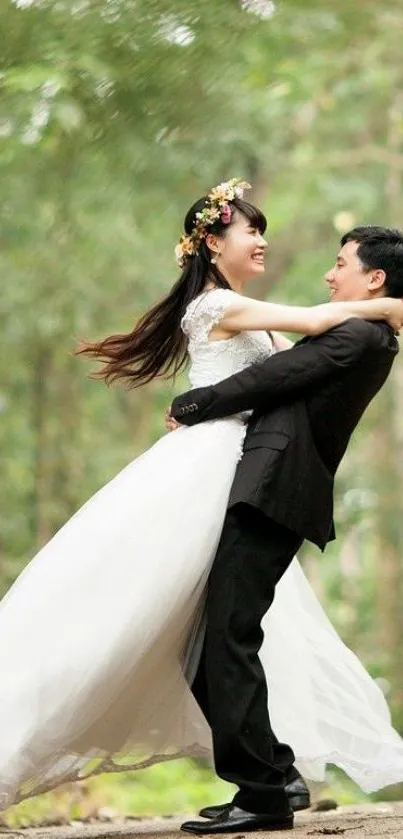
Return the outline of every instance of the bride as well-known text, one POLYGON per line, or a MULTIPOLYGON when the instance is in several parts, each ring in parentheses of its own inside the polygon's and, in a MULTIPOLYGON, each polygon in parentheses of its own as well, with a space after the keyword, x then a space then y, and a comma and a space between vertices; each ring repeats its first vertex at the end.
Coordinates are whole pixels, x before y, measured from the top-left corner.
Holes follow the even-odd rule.
MULTIPOLYGON (((206 581, 215 555, 235 469, 242 452, 247 416, 236 416, 169 433, 98 491, 30 562, 0 604, 0 791, 2 808, 66 782, 99 773, 140 767, 173 757, 211 753, 210 731, 190 691, 203 637, 203 610, 206 581)), ((243 288, 245 280, 261 276, 264 266, 266 220, 259 209, 243 200, 244 184, 235 179, 216 187, 189 210, 178 252, 183 272, 168 296, 144 316, 130 334, 113 336, 78 349, 104 362, 95 375, 137 387, 157 376, 177 373, 189 355, 191 385, 198 386, 215 382, 287 346, 287 340, 270 331, 280 329, 316 335, 352 316, 388 320, 396 330, 403 320, 402 302, 383 298, 368 302, 334 303, 305 308, 255 302, 264 330, 242 332, 220 341, 220 318, 243 288), (219 271, 209 248, 212 236, 225 247, 227 270, 219 271)), ((380 690, 334 632, 295 559, 279 585, 275 604, 266 620, 261 659, 268 677, 273 725, 279 738, 293 746, 299 769, 308 777, 320 779, 327 761, 340 765, 366 792, 403 779, 403 742, 391 727, 388 709, 380 690), (300 687, 297 696, 289 679, 291 670, 300 687), (284 619, 291 609, 294 618, 292 632, 284 619)))

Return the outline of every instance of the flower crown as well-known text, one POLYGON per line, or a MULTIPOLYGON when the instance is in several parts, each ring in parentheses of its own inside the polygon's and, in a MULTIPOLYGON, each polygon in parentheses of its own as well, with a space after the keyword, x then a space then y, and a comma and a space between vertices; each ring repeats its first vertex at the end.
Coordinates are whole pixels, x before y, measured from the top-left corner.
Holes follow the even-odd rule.
POLYGON ((213 188, 207 197, 204 209, 195 215, 195 224, 190 234, 184 234, 175 248, 175 254, 178 264, 183 268, 187 257, 197 255, 202 240, 206 238, 209 227, 219 220, 226 225, 231 223, 232 210, 229 203, 236 198, 243 198, 244 190, 251 188, 250 184, 237 178, 233 178, 228 181, 224 182, 213 188))

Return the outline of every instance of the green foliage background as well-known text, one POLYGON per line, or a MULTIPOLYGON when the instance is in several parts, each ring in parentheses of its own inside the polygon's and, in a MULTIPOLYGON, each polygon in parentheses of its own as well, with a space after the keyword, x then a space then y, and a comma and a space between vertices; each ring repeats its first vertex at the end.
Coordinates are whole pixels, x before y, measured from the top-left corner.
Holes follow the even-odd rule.
MULTIPOLYGON (((403 111, 401 40, 403 13, 399 0, 318 3, 311 0, 202 0, 5 0, 0 10, 0 159, 1 171, 0 444, 0 583, 3 593, 32 555, 90 494, 163 433, 163 413, 172 396, 172 386, 159 380, 143 390, 128 393, 87 380, 88 365, 71 355, 78 339, 129 329, 141 313, 170 287, 177 275, 172 254, 187 206, 214 183, 235 175, 254 182, 254 199, 268 215, 271 252, 266 277, 250 291, 260 297, 309 304, 326 299, 322 276, 333 257, 340 233, 355 223, 402 223, 403 111)), ((401 485, 403 372, 398 360, 393 379, 363 420, 341 469, 337 489, 338 541, 322 556, 308 546, 302 556, 306 570, 339 631, 386 688, 397 727, 403 732, 402 503, 401 485)), ((206 768, 159 767, 133 779, 97 779, 85 794, 94 802, 110 801, 135 813, 197 807, 200 789, 206 802, 222 795, 206 768), (131 790, 130 804, 121 789, 131 790)), ((17 820, 57 807, 56 798, 21 806, 17 820)), ((84 806, 67 792, 68 801, 81 813, 84 806)))

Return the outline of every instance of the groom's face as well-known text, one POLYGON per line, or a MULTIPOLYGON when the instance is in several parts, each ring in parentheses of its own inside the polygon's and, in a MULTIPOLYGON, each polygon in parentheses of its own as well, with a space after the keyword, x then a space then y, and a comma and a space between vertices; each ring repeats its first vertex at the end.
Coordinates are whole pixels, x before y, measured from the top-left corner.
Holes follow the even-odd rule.
POLYGON ((324 277, 329 287, 331 301, 347 301, 371 299, 375 296, 380 296, 384 294, 384 271, 365 270, 357 254, 359 243, 350 240, 340 249, 333 267, 324 277))

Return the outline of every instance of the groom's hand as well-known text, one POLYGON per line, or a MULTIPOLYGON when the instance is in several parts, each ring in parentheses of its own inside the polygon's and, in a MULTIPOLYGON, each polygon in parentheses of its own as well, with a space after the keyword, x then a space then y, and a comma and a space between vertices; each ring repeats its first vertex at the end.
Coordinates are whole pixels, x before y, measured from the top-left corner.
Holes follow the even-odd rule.
MULTIPOLYGON (((176 430, 184 425, 192 424, 189 415, 194 413, 196 406, 193 400, 193 395, 197 391, 191 391, 187 391, 174 399, 170 407, 166 412, 165 417, 165 425, 168 431, 172 431, 176 430)), ((196 390, 201 393, 202 393, 204 389, 200 388, 196 390)))
POLYGON ((186 424, 187 424, 185 419, 182 423, 182 420, 189 412, 188 404, 191 403, 191 397, 192 393, 191 391, 187 391, 174 399, 171 405, 165 414, 165 425, 168 431, 174 431, 186 424))
POLYGON ((188 426, 194 425, 203 420, 204 408, 210 403, 212 387, 205 387, 195 388, 178 396, 173 400, 170 411, 172 418, 178 423, 188 426))
POLYGON ((165 425, 168 431, 173 431, 178 429, 182 426, 172 417, 171 412, 171 407, 166 411, 165 416, 165 425))

